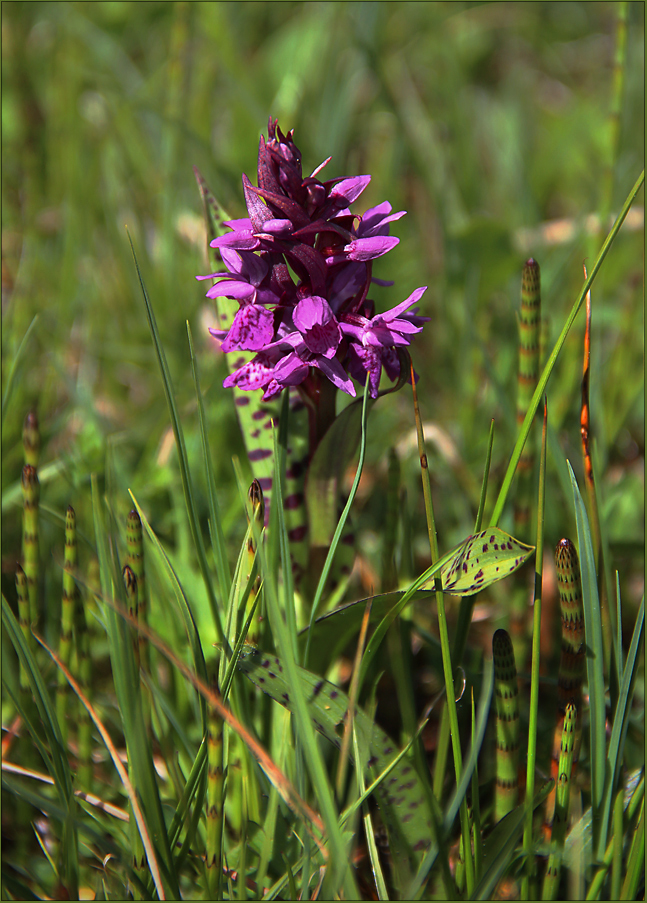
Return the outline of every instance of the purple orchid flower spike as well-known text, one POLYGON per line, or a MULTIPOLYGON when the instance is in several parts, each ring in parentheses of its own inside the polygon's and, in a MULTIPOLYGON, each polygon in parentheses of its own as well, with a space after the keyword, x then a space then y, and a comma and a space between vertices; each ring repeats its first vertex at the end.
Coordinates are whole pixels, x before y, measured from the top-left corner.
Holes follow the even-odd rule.
MULTIPOLYGON (((333 393, 338 389, 355 396, 354 380, 367 385, 372 399, 377 397, 383 370, 392 381, 401 378, 401 354, 430 318, 417 315, 413 308, 427 288, 422 286, 386 313, 374 314, 374 305, 367 296, 371 283, 392 284, 372 277, 372 262, 392 250, 400 241, 389 233, 390 225, 405 215, 405 210, 394 213, 387 200, 367 210, 362 217, 349 210, 370 182, 368 175, 320 181, 319 176, 328 159, 304 179, 300 152, 294 143, 292 130, 285 135, 270 117, 267 140, 260 136, 256 186, 243 174, 243 187, 248 217, 226 222, 231 231, 210 243, 219 250, 226 270, 198 278, 219 280, 207 293, 208 298, 227 297, 237 300, 240 307, 228 331, 210 330, 225 352, 256 352, 251 361, 244 358, 223 384, 251 391, 262 388, 265 401, 276 396, 289 386, 297 386, 311 406, 322 405, 323 393, 333 393)), ((334 413, 334 400, 326 405, 334 413)))

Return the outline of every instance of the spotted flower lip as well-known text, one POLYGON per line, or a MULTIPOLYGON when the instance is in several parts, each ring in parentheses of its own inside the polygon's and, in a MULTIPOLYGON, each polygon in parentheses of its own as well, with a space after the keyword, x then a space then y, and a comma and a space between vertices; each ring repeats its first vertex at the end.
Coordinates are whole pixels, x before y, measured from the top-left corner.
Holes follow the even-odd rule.
POLYGON ((393 212, 388 200, 366 210, 361 216, 349 210, 372 181, 369 175, 335 178, 322 182, 318 177, 330 157, 303 179, 300 153, 293 140, 293 131, 283 134, 276 121, 269 119, 268 138, 260 138, 257 171, 257 187, 243 174, 243 189, 248 216, 224 223, 231 231, 210 242, 220 253, 225 269, 196 279, 218 280, 207 292, 208 298, 229 297, 240 304, 229 330, 210 330, 225 352, 256 352, 252 360, 243 359, 222 385, 250 391, 262 388, 265 401, 273 398, 289 386, 302 386, 316 369, 346 394, 356 395, 353 379, 368 386, 371 397, 376 398, 383 369, 392 381, 400 378, 400 349, 406 349, 430 318, 418 315, 413 308, 427 288, 417 288, 408 298, 381 314, 375 314, 373 302, 367 298, 371 283, 389 286, 393 283, 372 277, 373 262, 395 248, 400 239, 389 234, 390 225, 404 216, 406 211, 393 212))

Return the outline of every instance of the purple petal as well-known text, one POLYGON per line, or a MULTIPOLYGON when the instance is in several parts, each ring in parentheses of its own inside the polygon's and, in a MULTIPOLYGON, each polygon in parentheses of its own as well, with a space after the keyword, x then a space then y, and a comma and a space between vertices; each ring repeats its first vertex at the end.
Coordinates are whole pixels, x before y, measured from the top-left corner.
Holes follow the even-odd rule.
POLYGON ((309 365, 303 362, 294 351, 282 359, 274 368, 273 375, 276 380, 283 385, 298 385, 308 376, 309 365))
POLYGON ((347 206, 354 202, 364 190, 371 180, 371 175, 364 175, 345 179, 341 181, 333 187, 328 198, 334 200, 338 206, 342 203, 347 206))
POLYGON ((311 364, 319 368, 331 382, 337 387, 353 397, 356 395, 356 390, 350 378, 349 378, 336 357, 331 358, 330 360, 324 357, 317 357, 311 361, 311 364))
POLYGON ((328 303, 323 297, 312 296, 302 299, 296 306, 293 313, 293 322, 303 336, 305 344, 309 351, 315 354, 320 354, 327 358, 331 358, 335 355, 341 339, 340 328, 328 303))
POLYGON ((406 214, 406 211, 400 211, 394 214, 388 215, 391 210, 391 206, 389 202, 383 202, 383 203, 366 211, 362 217, 356 233, 361 237, 366 237, 378 235, 388 235, 388 223, 399 219, 406 214))
POLYGON ((274 333, 274 317, 272 313, 263 307, 251 304, 240 308, 235 317, 226 339, 222 345, 222 350, 226 352, 237 350, 259 351, 264 349, 272 340, 274 333))
POLYGON ((240 300, 248 300, 252 299, 256 291, 255 287, 246 282, 235 280, 224 280, 210 288, 205 297, 213 299, 215 298, 224 297, 240 300))
POLYGON ((197 275, 195 278, 199 281, 207 280, 208 279, 228 277, 230 274, 226 272, 216 273, 205 275, 197 275))
POLYGON ((271 234, 272 235, 286 233, 290 233, 292 230, 292 224, 290 220, 286 219, 268 219, 263 226, 262 232, 271 234))
POLYGON ((223 387, 227 388, 237 385, 240 389, 248 391, 257 389, 267 384, 272 378, 273 370, 256 358, 254 358, 223 380, 223 387))
POLYGON ((210 247, 225 248, 229 248, 239 250, 252 250, 260 246, 260 240, 250 231, 242 230, 219 237, 210 242, 210 247))
POLYGON ((262 232, 264 224, 267 220, 272 218, 271 213, 255 192, 255 190, 247 176, 243 174, 242 178, 246 204, 254 233, 262 232))
POLYGON ((417 288, 413 293, 412 293, 403 301, 395 307, 384 313, 379 315, 379 319, 386 321, 392 320, 397 317, 407 309, 419 301, 426 290, 427 286, 417 288))
POLYGON ((399 238, 390 236, 374 236, 376 237, 358 238, 344 248, 351 260, 357 260, 364 261, 374 259, 385 254, 396 246, 399 242, 399 238))

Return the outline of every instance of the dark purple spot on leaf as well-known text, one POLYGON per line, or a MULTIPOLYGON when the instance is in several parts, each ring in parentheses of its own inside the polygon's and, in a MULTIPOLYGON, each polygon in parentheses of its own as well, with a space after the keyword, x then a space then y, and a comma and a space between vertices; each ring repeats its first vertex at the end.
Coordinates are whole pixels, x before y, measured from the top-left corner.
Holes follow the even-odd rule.
POLYGON ((244 395, 235 397, 235 404, 240 407, 247 406, 250 402, 249 396, 244 395))
POLYGON ((272 454, 271 450, 267 449, 255 449, 250 451, 248 455, 250 462, 254 462, 262 460, 269 458, 272 454))

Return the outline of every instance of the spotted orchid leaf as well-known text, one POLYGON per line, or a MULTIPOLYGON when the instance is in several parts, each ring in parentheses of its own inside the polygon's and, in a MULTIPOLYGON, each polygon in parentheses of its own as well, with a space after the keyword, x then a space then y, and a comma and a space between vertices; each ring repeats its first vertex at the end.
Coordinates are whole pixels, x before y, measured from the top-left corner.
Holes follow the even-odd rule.
MULTIPOLYGON (((393 852, 400 850, 414 868, 420 862, 421 856, 431 843, 431 827, 425 805, 425 792, 420 777, 405 756, 394 767, 375 792, 382 819, 386 827, 393 852)), ((341 745, 345 721, 349 708, 349 697, 332 683, 316 674, 299 667, 298 671, 314 727, 339 749, 341 745)), ((237 666, 261 690, 292 712, 292 691, 287 682, 280 659, 249 646, 244 646, 237 666)), ((397 746, 388 736, 365 712, 358 708, 355 712, 354 721, 362 763, 371 780, 378 778, 399 754, 397 746)))
MULTIPOLYGON (((534 546, 526 545, 498 528, 492 527, 469 537, 453 551, 441 570, 443 592, 458 595, 471 595, 510 575, 522 565, 534 551, 534 546)), ((433 588, 433 578, 423 585, 423 588, 433 588)))

